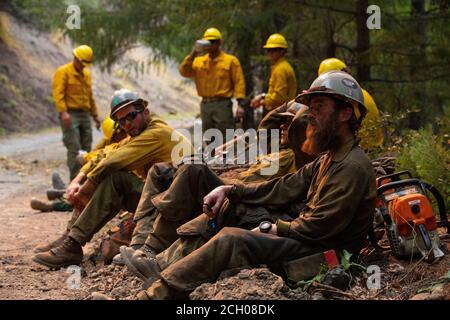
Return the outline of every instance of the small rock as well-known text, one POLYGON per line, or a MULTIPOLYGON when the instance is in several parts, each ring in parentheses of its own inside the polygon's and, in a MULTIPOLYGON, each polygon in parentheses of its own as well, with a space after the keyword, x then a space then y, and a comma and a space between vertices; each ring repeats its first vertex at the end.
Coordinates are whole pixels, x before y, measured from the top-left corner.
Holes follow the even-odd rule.
POLYGON ((391 264, 390 264, 389 268, 389 272, 395 273, 399 273, 404 271, 405 269, 404 267, 399 264, 395 263, 391 264))
POLYGON ((428 297, 431 295, 428 293, 422 293, 418 294, 409 299, 410 300, 428 300, 428 297))
POLYGON ((430 296, 428 300, 441 300, 445 298, 445 293, 443 287, 444 286, 439 286, 432 291, 430 296))
POLYGON ((258 293, 257 289, 252 288, 248 290, 247 293, 249 295, 257 295, 257 291, 258 293))
POLYGON ((126 290, 122 287, 118 287, 114 288, 110 293, 112 296, 125 296, 126 294, 126 290))
POLYGON ((312 296, 312 300, 325 300, 324 296, 322 294, 318 293, 314 293, 312 296))
POLYGON ((91 295, 91 299, 94 300, 113 300, 113 299, 105 294, 98 292, 93 292, 91 295))
POLYGON ((351 278, 349 274, 344 271, 340 268, 335 268, 328 270, 323 279, 322 283, 326 285, 332 286, 341 290, 344 291, 348 289, 350 284, 351 278))
POLYGON ((100 286, 99 284, 95 284, 91 286, 90 286, 88 290, 91 292, 95 292, 99 290, 100 286))
POLYGON ((265 296, 265 292, 262 290, 257 290, 256 294, 260 297, 261 297, 265 296))
POLYGON ((238 275, 238 278, 241 279, 248 279, 250 276, 250 270, 245 270, 241 271, 238 275))

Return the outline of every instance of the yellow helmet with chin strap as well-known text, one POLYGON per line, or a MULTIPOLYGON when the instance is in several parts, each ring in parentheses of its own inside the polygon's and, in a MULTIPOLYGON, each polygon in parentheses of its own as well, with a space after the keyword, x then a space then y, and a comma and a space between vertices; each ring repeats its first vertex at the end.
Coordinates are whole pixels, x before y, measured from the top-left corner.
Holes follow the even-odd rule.
POLYGON ((73 50, 73 54, 83 65, 84 66, 88 66, 92 65, 93 59, 93 52, 92 48, 86 45, 81 45, 73 50))
POLYGON ((216 28, 209 28, 204 32, 203 39, 206 40, 222 40, 222 36, 220 31, 216 28))

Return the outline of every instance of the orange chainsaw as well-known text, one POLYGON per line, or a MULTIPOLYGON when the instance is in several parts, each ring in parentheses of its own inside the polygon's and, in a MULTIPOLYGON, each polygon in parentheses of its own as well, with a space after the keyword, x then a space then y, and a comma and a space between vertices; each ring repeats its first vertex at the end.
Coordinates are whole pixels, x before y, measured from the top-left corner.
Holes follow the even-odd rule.
POLYGON ((443 252, 440 248, 440 239, 437 230, 438 227, 445 227, 448 234, 450 230, 450 223, 447 218, 447 214, 444 201, 441 195, 437 189, 431 185, 418 179, 414 179, 408 171, 404 171, 377 178, 377 200, 376 207, 377 215, 381 215, 384 221, 384 225, 391 249, 395 256, 400 257, 404 257, 416 255, 422 255, 426 261, 432 262, 444 256, 443 252), (438 222, 430 201, 430 194, 433 195, 438 205, 439 213, 439 220, 438 222), (402 180, 403 175, 408 177, 402 180))

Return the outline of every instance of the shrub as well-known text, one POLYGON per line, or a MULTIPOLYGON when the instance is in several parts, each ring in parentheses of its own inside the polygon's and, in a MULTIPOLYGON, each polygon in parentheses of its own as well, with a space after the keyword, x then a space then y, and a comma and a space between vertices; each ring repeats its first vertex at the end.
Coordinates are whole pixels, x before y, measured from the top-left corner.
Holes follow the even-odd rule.
POLYGON ((431 127, 427 127, 418 131, 410 131, 404 136, 408 137, 400 149, 400 153, 397 159, 397 170, 409 170, 414 176, 423 180, 435 186, 441 192, 448 210, 450 203, 450 152, 446 146, 443 138, 433 135, 431 127))

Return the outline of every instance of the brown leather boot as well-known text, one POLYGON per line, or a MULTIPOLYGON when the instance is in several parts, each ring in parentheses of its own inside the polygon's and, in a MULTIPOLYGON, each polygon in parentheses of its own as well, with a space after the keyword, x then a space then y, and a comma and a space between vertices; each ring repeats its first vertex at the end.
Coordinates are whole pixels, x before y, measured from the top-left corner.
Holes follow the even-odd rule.
MULTIPOLYGON (((149 281, 150 277, 152 282, 160 278, 161 269, 158 264, 155 258, 154 252, 150 249, 144 250, 143 248, 135 251, 128 247, 122 246, 120 250, 125 263, 130 271, 135 275, 144 281, 149 281)), ((144 244, 144 248, 146 247, 144 244)))
POLYGON ((33 261, 48 267, 58 269, 62 267, 66 267, 72 265, 78 265, 82 263, 83 255, 82 246, 77 242, 68 236, 64 241, 63 244, 47 252, 37 254, 33 257, 33 261))
POLYGON ((66 231, 58 238, 52 242, 50 243, 38 246, 32 251, 35 253, 39 253, 46 252, 61 245, 68 236, 68 232, 66 231))
POLYGON ((39 200, 35 198, 32 198, 30 202, 30 205, 32 209, 44 212, 48 212, 53 211, 53 208, 51 203, 44 201, 39 200))
POLYGON ((66 190, 52 189, 47 189, 46 193, 47 195, 48 200, 53 200, 61 198, 64 196, 66 190))

